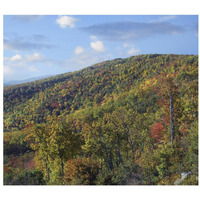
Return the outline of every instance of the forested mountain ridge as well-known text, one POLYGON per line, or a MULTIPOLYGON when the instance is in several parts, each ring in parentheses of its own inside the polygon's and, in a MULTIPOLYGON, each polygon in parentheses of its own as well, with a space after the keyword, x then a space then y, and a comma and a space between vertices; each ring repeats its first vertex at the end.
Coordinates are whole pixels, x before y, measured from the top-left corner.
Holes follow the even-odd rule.
POLYGON ((73 111, 96 104, 100 105, 108 96, 113 94, 117 95, 127 91, 138 85, 138 83, 146 79, 150 79, 165 70, 173 66, 178 70, 181 66, 190 62, 197 67, 197 57, 193 56, 189 56, 190 60, 183 56, 170 55, 160 55, 157 54, 153 55, 147 55, 131 57, 126 59, 116 59, 112 61, 108 61, 94 65, 94 66, 72 73, 68 73, 30 83, 13 86, 4 87, 4 106, 5 128, 10 127, 6 123, 7 116, 16 115, 18 116, 11 120, 18 120, 17 122, 18 128, 24 127, 25 122, 21 122, 20 114, 28 116, 27 121, 35 120, 34 121, 42 122, 44 116, 54 114, 58 115, 62 113, 67 114, 73 111), (34 108, 34 113, 31 109, 34 108), (196 57, 196 64, 194 60, 196 57))
POLYGON ((153 54, 135 56, 124 59, 117 59, 97 64, 76 72, 68 73, 30 83, 13 86, 4 87, 4 143, 5 171, 7 178, 5 182, 9 184, 119 184, 125 184, 127 178, 131 173, 136 172, 142 176, 141 184, 172 184, 171 179, 177 178, 182 171, 192 171, 192 177, 187 184, 196 184, 195 179, 197 174, 198 152, 198 143, 195 143, 198 135, 198 56, 180 55, 170 55, 153 54), (17 167, 26 170, 23 175, 13 169, 12 159, 21 159, 23 164, 17 167), (9 176, 16 176, 15 182, 9 182, 9 176), (35 163, 31 168, 27 167, 29 162, 35 163), (23 182, 20 177, 26 178, 27 182, 23 182))

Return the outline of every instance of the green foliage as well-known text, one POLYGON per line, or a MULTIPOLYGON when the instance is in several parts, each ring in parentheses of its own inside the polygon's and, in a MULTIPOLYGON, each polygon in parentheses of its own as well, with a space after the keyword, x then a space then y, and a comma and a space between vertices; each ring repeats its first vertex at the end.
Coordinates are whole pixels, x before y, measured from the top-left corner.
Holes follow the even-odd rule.
POLYGON ((198 185, 198 176, 196 175, 191 175, 187 177, 186 178, 181 184, 182 185, 198 185))
POLYGON ((49 184, 59 184, 61 179, 64 174, 64 166, 66 161, 72 158, 79 153, 80 149, 81 141, 79 135, 73 132, 72 123, 74 122, 66 120, 66 122, 61 119, 56 120, 49 117, 48 121, 52 124, 44 125, 37 125, 33 127, 32 131, 28 134, 26 138, 30 143, 31 148, 36 152, 35 159, 38 164, 39 168, 44 171, 46 179, 49 184))
POLYGON ((190 171, 197 175, 198 173, 198 122, 193 122, 195 123, 192 123, 187 136, 185 136, 183 140, 185 148, 185 157, 183 162, 184 162, 185 169, 188 171, 190 171))
POLYGON ((16 131, 12 132, 5 132, 4 135, 4 155, 12 155, 10 154, 16 155, 24 153, 29 150, 31 150, 29 146, 25 140, 26 135, 25 134, 24 132, 20 131, 16 131))
POLYGON ((105 170, 107 169, 102 169, 99 173, 97 177, 96 184, 99 185, 122 185, 126 184, 128 179, 131 177, 132 173, 137 172, 139 172, 136 165, 135 165, 133 161, 128 161, 126 162, 122 164, 122 163, 117 167, 115 168, 111 171, 105 170))
MULTIPOLYGON (((64 116, 67 114, 72 113, 78 110, 103 104, 115 96, 128 91, 139 86, 146 79, 150 80, 164 71, 168 72, 174 70, 182 70, 182 75, 180 72, 179 77, 187 82, 196 80, 197 72, 197 56, 171 55, 162 55, 157 54, 153 55, 144 55, 132 57, 125 59, 118 59, 97 64, 91 67, 72 73, 68 73, 29 83, 13 86, 8 86, 4 88, 4 128, 6 132, 14 128, 23 129, 29 121, 33 121, 37 123, 43 122, 46 123, 46 116, 51 115, 56 116, 60 115, 64 116), (182 69, 184 65, 188 68, 182 69), (175 64, 178 67, 174 69, 175 64), (123 73, 123 71, 127 72, 129 73, 123 73)), ((146 109, 142 101, 139 108, 138 108, 140 112, 145 112, 146 109)))
POLYGON ((193 175, 185 182, 189 184, 196 184, 194 176, 198 176, 198 57, 185 55, 166 55, 155 54, 151 55, 141 55, 123 59, 117 59, 100 63, 73 73, 68 73, 30 83, 6 87, 4 89, 4 182, 8 184, 44 184, 43 178, 46 184, 52 185, 69 184, 96 184, 105 185, 126 184, 130 183, 155 185, 156 184, 172 184, 175 178, 185 171, 191 171, 193 175))
POLYGON ((173 157, 174 153, 174 148, 171 147, 171 144, 167 143, 168 144, 160 145, 162 146, 158 148, 155 153, 156 157, 156 158, 158 161, 158 166, 157 164, 156 168, 158 172, 159 177, 162 178, 166 176, 169 176, 170 175, 170 171, 169 169, 172 164, 171 160, 169 159, 173 157))
POLYGON ((4 175, 4 185, 44 185, 45 183, 45 181, 43 179, 43 173, 41 171, 35 170, 30 171, 24 170, 16 176, 16 175, 11 173, 5 172, 4 175))

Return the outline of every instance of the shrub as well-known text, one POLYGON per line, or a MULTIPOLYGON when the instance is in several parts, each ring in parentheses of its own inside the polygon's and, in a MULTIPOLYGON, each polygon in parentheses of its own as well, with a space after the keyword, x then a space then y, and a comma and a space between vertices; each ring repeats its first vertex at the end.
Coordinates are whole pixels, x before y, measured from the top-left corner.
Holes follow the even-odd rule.
POLYGON ((68 161, 66 166, 65 169, 65 174, 63 179, 65 184, 76 185, 94 185, 95 183, 96 178, 99 171, 99 162, 91 158, 85 158, 87 157, 81 158, 82 157, 78 157, 74 159, 68 161))

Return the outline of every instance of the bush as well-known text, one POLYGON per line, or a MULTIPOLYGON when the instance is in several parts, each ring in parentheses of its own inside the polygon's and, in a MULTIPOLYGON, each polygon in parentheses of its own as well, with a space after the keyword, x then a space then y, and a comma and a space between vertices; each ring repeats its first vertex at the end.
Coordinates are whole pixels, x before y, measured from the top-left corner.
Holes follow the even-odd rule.
POLYGON ((128 162, 126 163, 120 164, 119 166, 115 168, 111 171, 103 170, 98 174, 96 184, 99 185, 122 185, 126 184, 127 180, 128 180, 132 173, 136 168, 136 167, 132 162, 128 162))
POLYGON ((45 183, 43 179, 43 173, 41 171, 35 170, 30 171, 24 170, 17 176, 13 173, 4 172, 4 185, 44 185, 45 183))
POLYGON ((189 132, 189 134, 184 138, 183 142, 186 147, 187 147, 185 151, 186 153, 185 157, 184 158, 184 166, 186 171, 190 171, 194 173, 198 174, 198 122, 194 122, 191 126, 189 132))
POLYGON ((190 176, 189 176, 183 181, 181 185, 198 185, 198 177, 196 175, 192 175, 190 176))
POLYGON ((94 185, 97 175, 99 172, 99 162, 91 158, 84 158, 78 157, 74 159, 68 161, 66 166, 65 169, 65 174, 63 179, 65 184, 76 185, 94 185))

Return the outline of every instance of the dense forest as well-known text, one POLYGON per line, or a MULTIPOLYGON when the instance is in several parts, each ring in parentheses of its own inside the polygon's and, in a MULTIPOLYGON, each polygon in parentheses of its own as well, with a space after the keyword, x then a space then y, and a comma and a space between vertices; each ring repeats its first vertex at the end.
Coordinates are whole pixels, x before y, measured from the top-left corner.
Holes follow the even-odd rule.
POLYGON ((142 55, 102 62, 78 71, 59 75, 36 81, 22 84, 4 87, 4 185, 11 185, 198 185, 198 56, 188 55, 171 55, 151 54, 149 55, 142 55))

